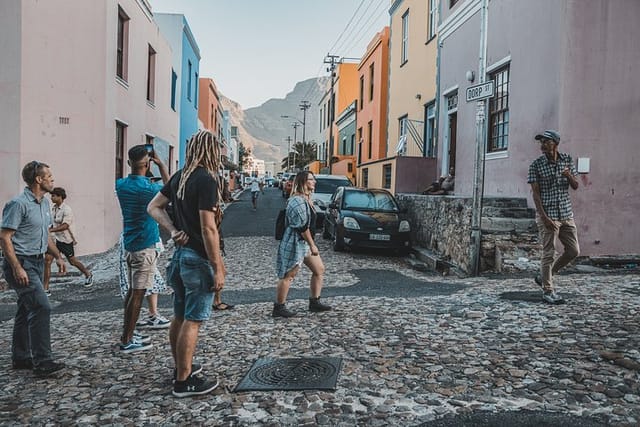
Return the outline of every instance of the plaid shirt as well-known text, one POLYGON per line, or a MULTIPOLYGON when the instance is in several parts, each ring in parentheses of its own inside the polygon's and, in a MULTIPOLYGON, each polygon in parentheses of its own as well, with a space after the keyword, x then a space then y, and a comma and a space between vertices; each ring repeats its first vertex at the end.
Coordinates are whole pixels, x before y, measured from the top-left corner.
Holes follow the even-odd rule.
POLYGON ((300 196, 291 196, 287 204, 286 213, 286 227, 281 241, 278 247, 276 262, 276 271, 278 278, 282 278, 291 270, 296 266, 301 264, 310 249, 309 245, 300 235, 300 231, 308 227, 310 223, 310 209, 306 200, 300 196))
POLYGON ((569 168, 572 175, 577 177, 577 172, 574 166, 573 161, 570 155, 563 153, 558 153, 558 157, 555 163, 550 162, 545 154, 538 158, 530 165, 528 173, 528 184, 537 183, 539 187, 542 206, 547 216, 554 220, 565 220, 573 217, 571 201, 569 195, 569 180, 561 174, 565 168, 569 168))

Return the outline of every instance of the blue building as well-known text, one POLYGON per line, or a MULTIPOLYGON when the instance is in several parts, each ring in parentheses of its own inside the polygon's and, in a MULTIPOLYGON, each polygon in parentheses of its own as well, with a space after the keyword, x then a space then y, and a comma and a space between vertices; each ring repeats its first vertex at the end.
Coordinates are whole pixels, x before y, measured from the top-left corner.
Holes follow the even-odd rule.
POLYGON ((172 62, 173 66, 171 90, 171 98, 172 108, 179 113, 179 139, 179 168, 184 165, 187 143, 192 135, 198 131, 198 90, 200 53, 199 48, 184 15, 180 14, 160 13, 154 13, 154 18, 163 36, 168 40, 173 52, 172 62))

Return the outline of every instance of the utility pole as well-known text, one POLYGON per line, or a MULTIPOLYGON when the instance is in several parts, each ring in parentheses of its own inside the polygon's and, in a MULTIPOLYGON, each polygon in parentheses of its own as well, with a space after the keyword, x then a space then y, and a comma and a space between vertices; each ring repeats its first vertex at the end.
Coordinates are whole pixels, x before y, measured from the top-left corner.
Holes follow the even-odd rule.
POLYGON ((300 108, 303 112, 302 127, 303 125, 302 144, 302 155, 304 159, 305 144, 306 142, 306 110, 312 105, 307 101, 302 101, 299 105, 300 108))
MULTIPOLYGON (((486 108, 487 98, 477 102, 476 121, 476 151, 474 173, 474 187, 472 211, 471 226, 471 246, 470 250, 471 272, 473 276, 478 276, 480 268, 481 234, 482 202, 484 191, 484 178, 486 143, 486 133, 485 128, 486 108)), ((483 0, 481 8, 481 21, 478 75, 479 79, 479 84, 485 82, 487 55, 488 5, 488 0, 483 0)))
POLYGON ((294 136, 293 145, 294 151, 294 168, 296 167, 295 160, 296 149, 297 139, 297 129, 299 125, 297 122, 291 123, 294 130, 294 136))
POLYGON ((287 143, 288 143, 287 160, 287 172, 290 172, 290 161, 291 143, 291 138, 289 135, 286 139, 287 143))
POLYGON ((329 64, 327 71, 330 72, 331 80, 331 85, 329 103, 330 107, 329 114, 330 119, 329 136, 329 143, 327 160, 329 169, 329 174, 333 173, 332 172, 333 142, 333 126, 335 118, 334 92, 335 76, 335 68, 337 63, 339 63, 339 56, 327 54, 324 60, 324 64, 329 64))

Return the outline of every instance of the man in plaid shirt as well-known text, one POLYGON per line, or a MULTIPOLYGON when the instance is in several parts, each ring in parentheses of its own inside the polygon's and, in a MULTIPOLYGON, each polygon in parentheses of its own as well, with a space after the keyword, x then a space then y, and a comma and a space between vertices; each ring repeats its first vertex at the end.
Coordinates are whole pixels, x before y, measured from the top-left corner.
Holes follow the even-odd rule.
POLYGON ((542 244, 541 273, 535 277, 535 281, 543 290, 543 301, 552 304, 559 304, 564 302, 563 298, 555 292, 553 284, 553 277, 556 273, 579 255, 579 246, 568 188, 576 190, 579 184, 576 178, 577 173, 570 155, 558 151, 560 136, 558 132, 553 130, 546 130, 534 138, 540 142, 543 155, 539 157, 530 165, 528 173, 528 181, 531 185, 537 213, 536 220, 542 244), (559 258, 555 259, 555 243, 558 238, 563 245, 565 250, 559 258))

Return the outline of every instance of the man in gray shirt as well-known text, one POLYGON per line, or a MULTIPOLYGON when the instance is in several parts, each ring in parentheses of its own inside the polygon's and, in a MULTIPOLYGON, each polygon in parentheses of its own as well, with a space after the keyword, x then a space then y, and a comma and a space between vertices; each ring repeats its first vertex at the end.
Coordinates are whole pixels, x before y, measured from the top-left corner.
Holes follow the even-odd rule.
POLYGON ((17 196, 6 204, 3 210, 0 234, 0 243, 4 256, 3 271, 8 285, 16 291, 18 307, 14 323, 12 346, 12 365, 14 369, 33 369, 35 376, 45 376, 64 368, 64 363, 52 361, 50 333, 50 318, 51 306, 43 288, 44 254, 48 253, 55 256, 61 274, 66 271, 64 260, 49 235, 51 221, 49 200, 43 196, 53 189, 54 179, 48 165, 33 160, 22 168, 22 177, 27 185, 23 193, 17 196))

